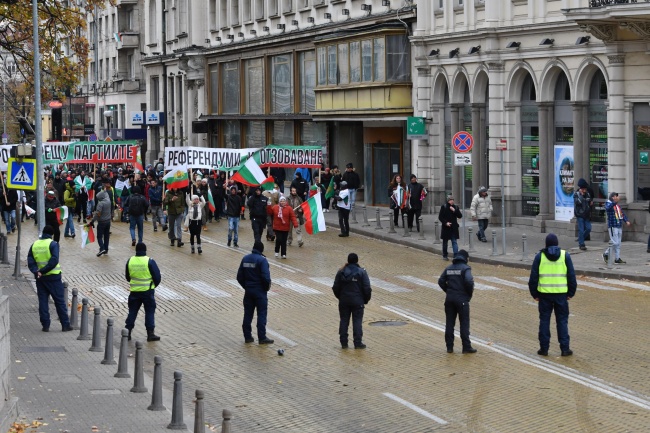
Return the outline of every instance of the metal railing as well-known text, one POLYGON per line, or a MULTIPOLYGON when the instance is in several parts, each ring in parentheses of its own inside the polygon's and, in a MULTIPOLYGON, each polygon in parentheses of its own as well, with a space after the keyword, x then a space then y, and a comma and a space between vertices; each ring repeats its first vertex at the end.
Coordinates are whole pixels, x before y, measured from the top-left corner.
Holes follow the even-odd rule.
POLYGON ((589 7, 594 8, 604 7, 609 6, 626 4, 637 3, 641 3, 645 2, 646 3, 650 2, 650 0, 589 0, 589 7))

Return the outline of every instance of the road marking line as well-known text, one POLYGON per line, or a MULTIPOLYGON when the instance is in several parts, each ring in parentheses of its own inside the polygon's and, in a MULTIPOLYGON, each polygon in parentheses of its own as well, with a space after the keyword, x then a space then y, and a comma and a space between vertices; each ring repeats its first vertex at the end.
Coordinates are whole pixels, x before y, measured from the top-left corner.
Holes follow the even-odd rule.
POLYGON ((214 298, 223 297, 231 297, 230 293, 220 290, 202 281, 184 281, 183 284, 191 288, 208 297, 214 298))
MULTIPOLYGON (((242 291, 244 291, 244 290, 236 279, 228 279, 224 281, 242 291)), ((267 292, 267 296, 275 296, 279 295, 271 290, 267 292)))
MULTIPOLYGON (((646 285, 623 280, 616 280, 615 282, 611 282, 614 284, 625 287, 637 289, 646 291, 650 291, 650 287, 646 285)), ((608 281, 610 280, 606 280, 604 281, 608 281)))
POLYGON ((277 332, 272 330, 267 327, 266 330, 267 334, 269 334, 283 341, 291 347, 295 347, 299 344, 290 339, 286 337, 285 337, 277 332))
MULTIPOLYGON (((215 245, 232 252, 240 254, 243 256, 249 254, 249 251, 239 248, 228 247, 227 244, 217 242, 206 237, 202 234, 202 240, 207 243, 215 245)), ((269 260, 269 265, 279 268, 292 273, 300 272, 300 270, 291 266, 286 265, 277 263, 272 260, 269 260)))
POLYGON ((581 279, 579 279, 578 282, 578 286, 583 286, 590 287, 602 290, 611 291, 625 291, 624 289, 615 287, 608 286, 604 286, 601 284, 595 283, 581 279))
POLYGON ((113 298, 119 302, 127 302, 128 298, 129 292, 122 287, 113 285, 114 286, 107 286, 98 288, 106 294, 113 298))
POLYGON ((428 281, 415 277, 407 275, 403 275, 401 276, 397 276, 397 278, 399 278, 408 282, 425 287, 440 291, 442 291, 438 285, 428 281))
POLYGON ((493 286, 481 284, 482 283, 475 283, 474 289, 475 288, 476 290, 489 291, 498 291, 502 289, 493 286))
POLYGON ((323 294, 317 290, 301 284, 294 282, 288 279, 280 278, 272 281, 283 287, 301 294, 323 294))
POLYGON ((178 293, 171 289, 164 286, 158 286, 155 290, 156 295, 161 298, 165 300, 184 300, 188 299, 188 298, 178 293))
POLYGON ((407 292, 412 292, 412 290, 408 289, 386 281, 379 279, 370 277, 371 286, 375 286, 382 289, 392 293, 407 292))
POLYGON ((333 286, 334 280, 333 278, 325 277, 313 277, 309 279, 311 280, 331 288, 333 286))
MULTIPOLYGON (((569 380, 622 401, 635 405, 646 410, 650 410, 650 397, 641 394, 616 385, 609 384, 602 380, 591 375, 587 375, 571 368, 563 366, 547 360, 534 358, 524 355, 513 350, 472 336, 472 343, 493 351, 509 358, 540 369, 547 372, 569 380)), ((429 318, 396 306, 381 306, 385 309, 420 324, 437 330, 441 332, 445 332, 445 325, 429 318)), ((458 330, 455 335, 459 336, 458 330)))
POLYGON ((405 400, 390 393, 385 392, 383 395, 399 403, 420 414, 432 420, 433 420, 442 425, 447 425, 448 422, 432 414, 409 402, 405 400))
POLYGON ((497 284, 500 284, 516 288, 522 290, 528 291, 529 290, 527 286, 528 285, 525 285, 513 282, 496 277, 480 277, 477 279, 480 279, 497 284))

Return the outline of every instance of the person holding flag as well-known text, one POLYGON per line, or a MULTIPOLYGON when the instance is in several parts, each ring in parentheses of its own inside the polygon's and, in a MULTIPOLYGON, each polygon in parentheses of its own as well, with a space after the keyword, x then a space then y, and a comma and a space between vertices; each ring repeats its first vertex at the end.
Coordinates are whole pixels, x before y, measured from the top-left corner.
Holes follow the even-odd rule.
POLYGON ((401 175, 396 174, 390 183, 388 189, 388 195, 390 199, 390 207, 393 211, 393 219, 395 227, 399 227, 399 217, 400 209, 402 215, 407 214, 405 209, 407 196, 405 183, 402 179, 401 175))
POLYGON ((269 199, 266 196, 262 195, 262 191, 260 186, 256 186, 253 193, 248 200, 247 205, 249 209, 252 228, 255 242, 261 242, 261 237, 265 227, 266 227, 266 210, 269 203, 269 199))
POLYGON ((312 235, 326 230, 325 222, 322 205, 322 195, 319 190, 315 195, 311 197, 306 201, 301 204, 301 210, 304 220, 305 229, 308 234, 312 235))
POLYGON ((340 189, 335 197, 337 202, 339 217, 339 223, 341 231, 338 237, 349 237, 349 217, 351 205, 350 200, 350 193, 348 189, 347 181, 340 181, 340 189))
MULTIPOLYGON (((78 222, 83 218, 83 222, 86 223, 86 217, 92 213, 92 211, 89 212, 88 205, 90 197, 89 198, 89 193, 92 189, 93 179, 86 175, 85 170, 82 170, 79 175, 75 178, 75 191, 77 195, 77 209, 79 213, 78 222)), ((92 210, 92 203, 91 208, 92 210)))
POLYGON ((187 165, 173 167, 170 171, 164 178, 169 190, 165 195, 163 203, 168 220, 169 229, 168 236, 170 240, 170 245, 173 246, 175 241, 177 242, 177 247, 181 247, 185 244, 182 241, 182 230, 181 226, 185 209, 183 189, 189 187, 189 179, 187 165))
POLYGON ((60 231, 59 226, 60 224, 57 215, 57 209, 61 207, 61 205, 59 201, 56 197, 57 192, 53 189, 49 189, 46 194, 46 199, 44 204, 45 208, 45 224, 50 226, 53 230, 52 237, 53 240, 58 243, 60 239, 60 231))
POLYGON ((195 194, 190 197, 190 193, 186 193, 186 201, 188 208, 188 224, 190 235, 191 254, 195 254, 195 236, 198 250, 198 254, 202 254, 201 239, 201 229, 203 222, 203 216, 205 213, 205 199, 201 196, 195 194))
POLYGON ((291 207, 287 205, 287 201, 286 197, 282 196, 279 199, 279 204, 267 206, 267 214, 273 216, 273 229, 276 237, 275 244, 275 255, 276 259, 281 254, 282 259, 286 259, 286 255, 287 239, 290 226, 292 224, 294 228, 298 228, 298 222, 295 213, 291 207))

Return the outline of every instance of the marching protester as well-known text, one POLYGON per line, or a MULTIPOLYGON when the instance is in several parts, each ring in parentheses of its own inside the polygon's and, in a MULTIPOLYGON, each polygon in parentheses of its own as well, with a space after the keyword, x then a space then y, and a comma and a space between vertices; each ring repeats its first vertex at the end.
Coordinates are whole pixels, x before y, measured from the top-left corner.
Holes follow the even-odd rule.
POLYGON ((248 200, 247 205, 249 209, 252 228, 255 242, 261 242, 261 237, 265 227, 266 227, 267 217, 266 210, 270 200, 262 194, 262 190, 260 186, 254 187, 254 192, 248 200))
POLYGON ((415 218, 415 220, 417 231, 420 232, 420 225, 419 221, 421 213, 423 200, 426 195, 426 191, 422 184, 418 184, 416 175, 411 173, 410 182, 408 186, 408 197, 409 201, 408 203, 407 220, 408 228, 413 232, 413 223, 415 218))
POLYGON ((4 188, 2 202, 3 217, 5 222, 7 235, 16 231, 16 209, 18 201, 18 192, 14 189, 4 188))
POLYGON ((135 251, 136 254, 127 261, 125 272, 125 278, 130 284, 130 292, 128 300, 128 304, 129 312, 125 324, 125 328, 128 329, 128 340, 131 340, 132 332, 140 307, 144 305, 145 315, 145 326, 147 333, 147 342, 159 341, 160 337, 155 334, 155 312, 156 308, 155 293, 155 288, 161 283, 161 273, 155 261, 146 255, 147 249, 145 243, 137 243, 135 251))
POLYGON ((388 189, 388 196, 390 200, 390 207, 393 211, 393 221, 395 227, 399 227, 399 216, 400 210, 402 215, 406 215, 405 202, 401 196, 406 194, 406 185, 401 176, 402 175, 396 174, 390 183, 388 189))
POLYGON ((190 197, 189 193, 185 195, 188 208, 188 223, 190 238, 191 254, 195 254, 195 237, 196 241, 198 254, 202 254, 201 239, 201 228, 203 224, 203 217, 205 213, 205 199, 195 194, 190 197))
POLYGON ((177 247, 181 248, 184 244, 182 241, 182 230, 181 226, 185 209, 185 204, 183 198, 183 190, 175 188, 174 189, 168 190, 164 197, 163 204, 165 208, 165 214, 169 220, 167 222, 169 227, 168 236, 170 240, 170 246, 174 246, 175 242, 177 242, 177 247))
POLYGON ((329 186, 333 176, 331 172, 329 167, 325 168, 320 177, 320 183, 325 187, 325 191, 322 191, 323 197, 323 212, 329 212, 330 204, 330 200, 325 198, 325 194, 327 189, 329 186))
POLYGON ((352 316, 353 332, 353 341, 355 349, 365 349, 366 347, 362 340, 363 334, 362 325, 365 305, 370 301, 372 292, 369 278, 366 270, 358 265, 358 255, 354 253, 350 253, 347 258, 347 262, 336 274, 332 289, 336 297, 339 301, 339 313, 340 317, 339 332, 339 336, 342 349, 348 348, 348 340, 349 336, 348 332, 350 320, 352 316))
POLYGON ((74 217, 74 210, 76 207, 76 199, 74 187, 74 181, 68 181, 65 186, 64 199, 64 203, 68 208, 68 216, 65 227, 64 232, 64 237, 66 238, 70 237, 75 238, 74 217))
POLYGON ((295 213, 291 207, 287 205, 287 197, 281 196, 277 205, 269 205, 267 208, 267 213, 273 217, 273 229, 276 237, 275 242, 275 257, 281 255, 282 259, 286 259, 287 237, 290 228, 292 224, 294 228, 298 228, 298 222, 295 213))
POLYGON ((97 253, 97 257, 108 254, 109 246, 111 223, 113 214, 113 210, 108 193, 105 190, 97 194, 98 202, 91 220, 88 225, 93 226, 96 220, 97 222, 97 236, 96 236, 99 248, 99 252, 97 253))
POLYGON ((243 205, 242 197, 238 193, 238 188, 234 182, 229 188, 229 193, 226 199, 226 213, 228 220, 228 232, 227 245, 230 247, 234 237, 234 247, 238 247, 238 231, 241 214, 241 209, 243 205))
POLYGON ((459 225, 457 219, 462 218, 462 214, 459 208, 454 205, 454 198, 450 195, 447 196, 447 201, 440 209, 438 219, 442 223, 441 232, 441 239, 443 240, 442 253, 443 260, 448 260, 448 244, 451 240, 453 255, 455 257, 458 252, 457 240, 459 237, 459 225))
POLYGON ((164 221, 164 217, 162 207, 162 196, 163 190, 161 186, 155 178, 150 181, 149 194, 150 206, 152 217, 153 229, 154 233, 158 231, 158 224, 162 225, 162 231, 166 231, 167 227, 164 221))
MULTIPOLYGON (((267 205, 270 206, 277 205, 279 202, 280 194, 278 185, 274 184, 273 190, 268 190, 261 192, 267 199, 267 205)), ((273 216, 268 214, 266 216, 267 231, 266 240, 269 241, 275 241, 275 235, 273 229, 273 216)))
POLYGON ((64 288, 61 275, 61 267, 59 263, 59 244, 52 239, 54 232, 52 226, 46 225, 43 229, 41 238, 33 243, 29 250, 27 258, 28 267, 36 279, 36 285, 39 304, 39 315, 43 332, 49 332, 51 321, 49 311, 49 297, 52 297, 63 332, 72 331, 67 310, 67 301, 64 297, 64 288))
POLYGON ((295 189, 298 196, 303 200, 305 200, 307 196, 309 188, 309 182, 304 179, 300 171, 296 171, 295 177, 290 186, 291 189, 295 189))
POLYGON ((338 209, 339 219, 339 223, 341 231, 338 237, 349 237, 349 217, 351 205, 350 201, 351 201, 349 192, 346 181, 341 181, 340 185, 340 189, 335 197, 337 203, 338 209))
POLYGON ((136 185, 132 189, 132 194, 127 199, 124 207, 129 209, 129 220, 130 228, 129 228, 132 240, 132 246, 136 246, 135 232, 136 226, 138 231, 138 243, 143 243, 144 219, 148 206, 145 198, 141 193, 140 187, 136 185))
MULTIPOLYGON (((287 198, 288 200, 288 204, 294 211, 298 219, 299 225, 296 229, 296 233, 298 241, 298 246, 303 247, 302 232, 301 226, 304 224, 303 210, 300 206, 304 200, 299 194, 296 187, 291 186, 290 190, 290 194, 287 198)), ((292 244, 293 236, 293 229, 290 227, 287 240, 287 244, 290 245, 292 244)))
POLYGON ((242 327, 245 343, 253 343, 254 339, 252 335, 252 319, 257 309, 257 332, 259 344, 273 344, 275 340, 269 339, 266 335, 266 330, 268 303, 267 293, 270 289, 271 283, 271 279, 268 261, 263 254, 264 248, 264 244, 260 241, 255 241, 254 246, 251 253, 243 257, 237 273, 237 280, 241 286, 245 291, 243 302, 244 310, 244 315, 242 327))
POLYGON ((492 214, 493 208, 491 199, 488 195, 487 187, 481 186, 476 194, 473 198, 470 207, 470 215, 472 219, 478 221, 478 229, 476 234, 480 242, 487 242, 485 231, 487 229, 489 220, 492 214))
POLYGON ((90 177, 87 176, 85 170, 81 170, 80 174, 75 178, 75 188, 77 195, 76 199, 77 203, 78 221, 79 223, 83 218, 83 222, 86 223, 86 217, 90 214, 88 210, 88 193, 89 189, 92 185, 93 181, 90 177))
POLYGON ((52 189, 47 190, 45 204, 44 202, 45 212, 45 224, 50 226, 53 230, 52 239, 58 243, 60 239, 60 233, 59 222, 55 210, 61 206, 60 202, 56 197, 56 192, 52 189))

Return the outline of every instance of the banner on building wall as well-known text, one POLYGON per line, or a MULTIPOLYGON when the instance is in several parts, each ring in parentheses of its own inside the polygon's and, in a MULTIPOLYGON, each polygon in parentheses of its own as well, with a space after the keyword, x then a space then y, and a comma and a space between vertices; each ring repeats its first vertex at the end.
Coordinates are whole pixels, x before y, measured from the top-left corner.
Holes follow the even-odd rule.
POLYGON ((230 149, 222 148, 182 147, 169 147, 165 149, 165 167, 172 167, 185 164, 189 167, 196 169, 207 169, 238 170, 249 156, 252 156, 260 167, 303 167, 316 168, 320 167, 323 160, 323 150, 321 146, 270 145, 263 148, 230 149))
POLYGON ((73 142, 43 143, 42 148, 44 164, 83 163, 95 163, 99 164, 108 163, 119 163, 138 164, 137 156, 139 148, 135 141, 113 141, 109 142, 97 141, 92 142, 73 142))
POLYGON ((554 149, 554 167, 555 189, 555 220, 562 221, 568 221, 572 219, 574 215, 574 203, 573 199, 574 189, 574 151, 573 146, 560 145, 556 145, 554 149))

